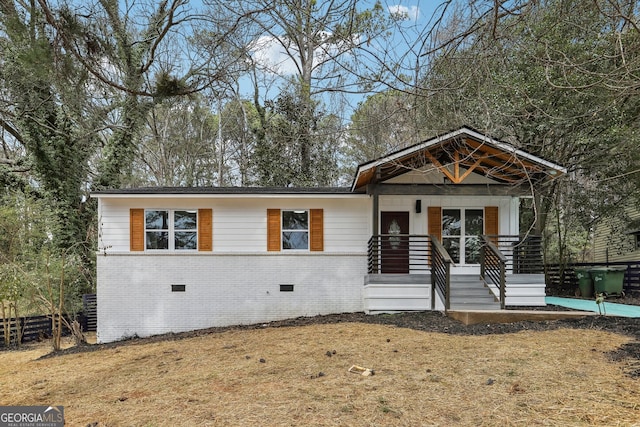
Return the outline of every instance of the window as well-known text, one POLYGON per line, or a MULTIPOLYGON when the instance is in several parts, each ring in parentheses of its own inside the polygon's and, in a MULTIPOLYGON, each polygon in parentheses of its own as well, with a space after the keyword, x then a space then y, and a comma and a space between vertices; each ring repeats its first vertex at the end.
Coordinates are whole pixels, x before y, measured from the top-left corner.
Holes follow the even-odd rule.
POLYGON ((282 210, 282 250, 309 250, 309 212, 305 210, 282 210))
POLYGON ((454 262, 466 264, 478 264, 480 261, 480 241, 479 237, 483 232, 483 209, 442 209, 442 242, 454 262))
POLYGON ((198 250, 197 210, 145 210, 145 248, 149 250, 198 250))

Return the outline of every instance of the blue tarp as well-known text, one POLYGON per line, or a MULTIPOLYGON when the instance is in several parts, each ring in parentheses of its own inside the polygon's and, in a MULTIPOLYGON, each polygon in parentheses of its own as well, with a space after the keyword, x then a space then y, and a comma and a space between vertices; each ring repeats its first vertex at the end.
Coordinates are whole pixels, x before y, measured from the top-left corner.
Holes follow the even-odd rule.
POLYGON ((640 306, 620 304, 607 301, 601 304, 599 312, 597 303, 593 300, 556 297, 546 297, 545 300, 547 305, 555 305, 583 311, 589 311, 598 313, 601 311, 607 315, 612 316, 630 317, 635 318, 640 318, 640 306))

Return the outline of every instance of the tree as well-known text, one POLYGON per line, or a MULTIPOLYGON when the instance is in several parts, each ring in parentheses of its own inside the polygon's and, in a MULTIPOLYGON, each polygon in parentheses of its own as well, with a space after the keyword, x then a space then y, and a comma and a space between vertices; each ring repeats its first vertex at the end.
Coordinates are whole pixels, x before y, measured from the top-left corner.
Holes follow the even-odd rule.
POLYGON ((13 344, 20 345, 22 332, 17 321, 11 327, 10 318, 17 318, 31 307, 32 275, 32 270, 36 264, 34 261, 43 245, 49 240, 49 232, 50 222, 47 218, 47 205, 41 200, 32 198, 19 191, 9 191, 0 195, 0 308, 2 312, 5 345, 13 344))
POLYGON ((227 155, 219 157, 221 163, 224 159, 224 163, 228 169, 228 182, 242 186, 248 186, 256 183, 256 178, 253 173, 253 155, 255 150, 258 130, 260 123, 256 108, 250 101, 239 99, 233 99, 226 103, 219 113, 219 143, 221 148, 220 152, 227 155))
POLYGON ((345 148, 345 154, 352 164, 358 164, 370 160, 419 142, 423 139, 425 132, 421 124, 416 121, 416 114, 423 99, 403 92, 389 90, 371 96, 358 105, 351 118, 348 141, 345 148))
POLYGON ((21 157, 14 159, 12 178, 7 183, 11 186, 27 190, 24 173, 29 173, 29 178, 38 181, 37 189, 40 194, 48 197, 59 217, 67 226, 55 236, 58 246, 64 247, 84 238, 87 228, 88 216, 83 202, 86 198, 85 185, 89 168, 89 160, 94 155, 97 142, 94 134, 86 131, 86 73, 57 46, 41 17, 40 12, 34 2, 28 7, 17 6, 11 2, 1 2, 0 7, 0 20, 2 27, 2 50, 4 59, 2 79, 6 104, 0 124, 9 137, 3 143, 6 148, 10 144, 23 148, 15 150, 21 157))
POLYGON ((220 71, 209 69, 207 57, 194 62, 189 48, 191 44, 185 43, 192 31, 187 26, 194 19, 186 0, 177 0, 157 2, 134 2, 125 11, 117 0, 99 0, 89 3, 64 3, 54 10, 43 0, 38 0, 48 23, 55 29, 56 41, 80 63, 91 78, 91 84, 104 93, 103 118, 107 123, 97 174, 93 184, 95 188, 122 187, 128 185, 136 150, 137 139, 153 106, 168 98, 184 96, 203 90, 219 77, 220 71))
POLYGON ((261 131, 265 132, 262 138, 258 138, 254 155, 258 179, 262 185, 282 187, 324 185, 334 181, 337 165, 336 161, 339 142, 336 138, 340 133, 336 126, 338 122, 325 115, 317 108, 315 103, 310 103, 296 91, 282 92, 275 102, 268 102, 261 131), (300 162, 301 154, 308 158, 313 167, 305 167, 304 162, 300 162))
MULTIPOLYGON (((638 157, 633 154, 620 158, 619 152, 636 153, 638 100, 628 96, 628 87, 623 74, 635 69, 638 59, 638 32, 622 21, 619 15, 604 13, 608 3, 597 1, 587 2, 550 0, 543 2, 495 2, 493 9, 480 7, 481 2, 473 3, 479 13, 468 20, 472 25, 440 45, 445 48, 430 64, 419 91, 430 100, 424 111, 424 123, 467 123, 498 138, 511 141, 528 151, 566 166, 574 180, 551 180, 546 186, 538 187, 536 195, 537 231, 546 233, 548 247, 557 247, 555 256, 566 261, 571 254, 568 236, 582 223, 587 233, 594 219, 628 197, 637 187, 637 181, 612 179, 616 177, 625 177, 638 168, 638 157)), ((459 30, 461 20, 455 20, 454 25, 459 30)))
POLYGON ((134 177, 132 183, 136 185, 169 186, 206 186, 215 184, 216 163, 218 155, 216 151, 217 125, 216 119, 201 96, 194 95, 192 99, 178 98, 168 99, 152 108, 147 117, 145 128, 141 130, 138 150, 139 154, 134 161, 134 177))
MULTIPOLYGON (((359 8, 355 0, 343 0, 339 2, 318 2, 314 0, 286 0, 275 2, 263 0, 243 1, 224 2, 222 17, 225 22, 240 23, 236 26, 243 30, 236 32, 239 41, 235 44, 253 66, 252 76, 255 87, 253 100, 260 119, 261 129, 257 132, 258 146, 256 151, 258 175, 267 180, 262 184, 269 185, 280 182, 290 185, 325 185, 329 183, 320 179, 323 174, 313 176, 315 167, 326 170, 327 166, 316 163, 322 158, 313 155, 318 141, 314 135, 318 116, 324 114, 324 105, 321 101, 323 94, 360 91, 357 80, 345 70, 354 68, 353 62, 357 60, 357 51, 364 45, 384 32, 386 22, 381 5, 377 3, 370 9, 359 8), (290 130, 296 128, 297 135, 295 139, 276 134, 270 139, 267 133, 274 130, 272 112, 283 113, 294 105, 296 109, 294 122, 290 121, 290 130), (263 101, 262 97, 268 90, 261 91, 259 84, 261 77, 276 75, 280 77, 281 93, 273 100, 263 101), (279 151, 296 164, 288 162, 287 171, 281 171, 282 179, 275 177, 272 171, 275 149, 279 151), (269 52, 280 58, 274 62, 269 52), (288 141, 296 146, 283 146, 288 141)), ((292 119, 292 114, 283 114, 278 118, 292 119)), ((339 141, 341 136, 335 135, 332 140, 339 141)))

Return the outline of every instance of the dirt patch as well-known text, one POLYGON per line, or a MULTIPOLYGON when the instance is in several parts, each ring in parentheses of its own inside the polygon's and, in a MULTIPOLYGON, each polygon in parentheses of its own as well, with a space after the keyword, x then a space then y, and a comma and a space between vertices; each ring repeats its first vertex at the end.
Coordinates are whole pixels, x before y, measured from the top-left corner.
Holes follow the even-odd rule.
POLYGON ((38 360, 38 352, 0 352, 0 400, 5 404, 63 404, 68 426, 182 425, 287 426, 295 425, 357 426, 447 425, 633 425, 640 417, 637 380, 625 375, 626 360, 614 361, 608 356, 636 339, 604 330, 599 324, 592 328, 566 328, 558 322, 541 331, 526 323, 517 333, 508 333, 506 328, 466 327, 435 313, 414 313, 373 317, 356 314, 298 319, 248 327, 209 330, 92 347, 100 350, 38 360), (354 365, 376 372, 368 377, 348 371, 354 365), (432 331, 437 324, 448 332, 432 331))
MULTIPOLYGON (((547 321, 526 321, 507 323, 465 325, 437 311, 411 312, 392 314, 368 315, 361 313, 350 313, 298 318, 253 325, 246 325, 203 329, 189 332, 164 334, 145 338, 134 337, 127 340, 104 344, 90 344, 72 347, 53 353, 46 354, 42 358, 55 357, 61 355, 95 351, 129 345, 137 345, 165 341, 174 341, 232 331, 236 331, 345 323, 355 323, 387 325, 427 332, 434 332, 457 335, 480 336, 499 334, 510 334, 525 331, 544 331, 555 330, 560 328, 598 330, 622 334, 634 338, 638 345, 626 345, 616 350, 611 356, 615 360, 627 359, 640 361, 640 320, 631 318, 600 316, 590 316, 582 318, 547 321)), ((544 310, 568 310, 563 307, 547 306, 544 310)), ((543 309, 532 307, 527 307, 527 309, 543 309)))

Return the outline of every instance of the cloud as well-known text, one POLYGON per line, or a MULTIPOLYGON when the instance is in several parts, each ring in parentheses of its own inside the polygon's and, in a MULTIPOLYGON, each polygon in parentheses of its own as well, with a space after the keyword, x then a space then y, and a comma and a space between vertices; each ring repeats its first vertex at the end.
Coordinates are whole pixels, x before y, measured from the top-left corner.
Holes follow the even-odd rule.
POLYGON ((414 21, 418 19, 420 12, 418 6, 411 6, 409 7, 401 5, 389 5, 388 8, 389 13, 397 19, 410 20, 414 21))
POLYGON ((297 70, 296 64, 287 53, 282 43, 275 38, 269 35, 264 35, 253 41, 249 48, 252 54, 252 59, 258 64, 276 74, 287 75, 295 74, 297 70))
MULTIPOLYGON (((268 72, 282 76, 292 75, 298 73, 298 68, 295 61, 299 59, 298 48, 284 36, 279 39, 271 35, 264 35, 250 43, 249 48, 253 61, 268 72), (296 58, 292 60, 292 56, 296 58)), ((320 34, 325 42, 321 43, 314 51, 313 63, 315 68, 328 61, 349 51, 351 44, 356 44, 360 43, 360 37, 356 34, 352 35, 352 39, 350 43, 340 42, 336 43, 327 41, 331 39, 331 33, 327 32, 323 32, 320 34)))

